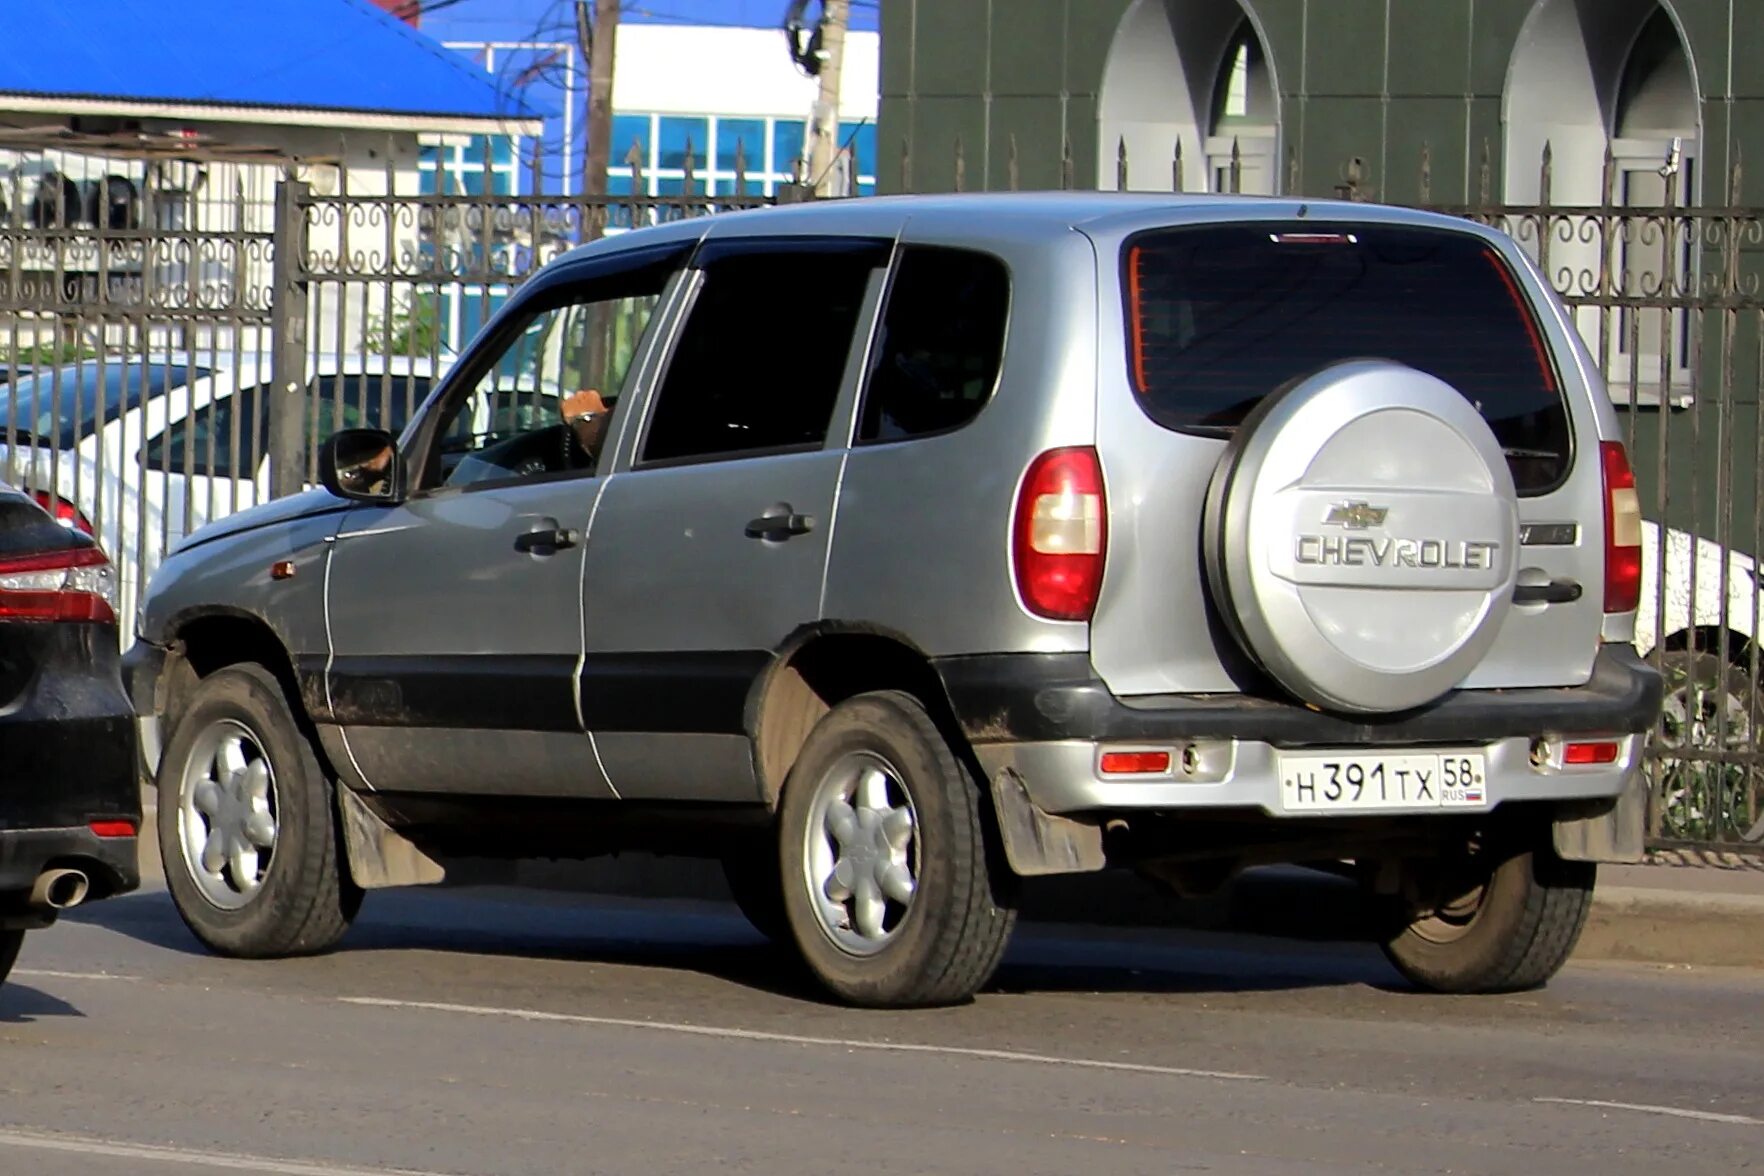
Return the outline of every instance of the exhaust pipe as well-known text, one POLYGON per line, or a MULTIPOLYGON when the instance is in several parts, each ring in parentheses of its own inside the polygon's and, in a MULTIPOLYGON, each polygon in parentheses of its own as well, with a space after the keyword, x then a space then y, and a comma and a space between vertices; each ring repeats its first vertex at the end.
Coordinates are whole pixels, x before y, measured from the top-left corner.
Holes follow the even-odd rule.
POLYGON ((87 874, 77 869, 56 868, 43 871, 36 880, 30 893, 29 902, 32 907, 65 910, 80 904, 87 896, 90 884, 87 874))

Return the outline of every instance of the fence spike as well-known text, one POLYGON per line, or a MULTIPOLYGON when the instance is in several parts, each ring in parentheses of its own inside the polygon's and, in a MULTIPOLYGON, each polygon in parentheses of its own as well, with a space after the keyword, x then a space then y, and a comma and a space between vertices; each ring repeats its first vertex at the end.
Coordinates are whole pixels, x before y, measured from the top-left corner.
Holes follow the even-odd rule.
POLYGON ((1229 191, 1233 194, 1241 194, 1242 168, 1242 158, 1239 138, 1233 136, 1229 168, 1229 191))
POLYGON ((1541 154, 1539 203, 1545 205, 1549 204, 1552 187, 1553 169, 1553 145, 1547 138, 1541 154))
POLYGON ((689 133, 686 139, 683 161, 683 177, 682 194, 688 196, 694 195, 694 174, 695 154, 693 141, 689 133))
POLYGON ((1607 209, 1615 205, 1616 177, 1617 173, 1615 155, 1609 140, 1607 139, 1603 155, 1601 182, 1602 203, 1607 209))
POLYGON ((1069 190, 1073 187, 1074 175, 1071 140, 1068 133, 1063 138, 1061 169, 1061 190, 1069 190))
POLYGON ((735 195, 739 198, 746 196, 746 166, 744 150, 744 140, 738 136, 735 150, 734 163, 734 173, 735 195))
POLYGON ((1019 161, 1017 140, 1014 131, 1008 137, 1007 176, 1008 190, 1015 192, 1019 189, 1019 161))
POLYGON ((1421 154, 1420 195, 1420 203, 1426 205, 1431 203, 1431 158, 1430 145, 1424 141, 1421 154))
POLYGON ((1172 157, 1172 192, 1179 193, 1184 192, 1182 140, 1179 133, 1175 138, 1172 157))
POLYGON ((903 135, 901 140, 900 167, 901 190, 905 192, 912 191, 911 155, 908 137, 903 135))
POLYGON ((954 191, 959 193, 965 191, 965 158, 962 136, 958 133, 955 139, 954 148, 954 191))
POLYGON ((634 137, 630 148, 626 155, 626 161, 632 172, 632 195, 647 195, 643 167, 646 153, 640 141, 634 137))
POLYGON ((1299 160, 1295 146, 1288 145, 1288 183, 1287 192, 1296 194, 1300 189, 1300 177, 1299 160))
POLYGON ((1485 136, 1482 142, 1479 170, 1479 202, 1485 206, 1490 202, 1491 190, 1491 172, 1492 166, 1490 144, 1489 139, 1485 136))
POLYGON ((1123 134, 1118 141, 1116 168, 1116 191, 1127 191, 1129 187, 1129 169, 1127 148, 1123 134))

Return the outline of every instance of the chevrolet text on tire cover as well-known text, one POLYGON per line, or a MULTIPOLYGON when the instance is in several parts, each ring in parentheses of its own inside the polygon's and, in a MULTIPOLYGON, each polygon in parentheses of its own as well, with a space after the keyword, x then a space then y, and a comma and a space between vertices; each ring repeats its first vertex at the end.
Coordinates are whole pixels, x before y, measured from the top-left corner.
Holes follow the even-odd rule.
POLYGON ((310 953, 343 941, 365 890, 439 880, 441 855, 582 857, 633 849, 720 859, 738 905, 761 933, 793 949, 832 998, 873 1007, 956 1003, 982 989, 1005 956, 1023 877, 1129 867, 1191 894, 1254 864, 1330 861, 1365 883, 1388 958, 1418 988, 1483 993, 1544 984, 1574 950, 1600 862, 1640 855, 1638 759, 1660 708, 1660 681, 1631 648, 1643 543, 1636 486, 1606 393, 1570 320, 1514 241, 1464 220, 1357 204, 1073 193, 840 200, 646 228, 574 250, 526 282, 460 357, 401 435, 346 429, 324 446, 321 489, 231 516, 193 535, 155 574, 128 661, 173 900, 205 944, 237 956, 310 953), (787 371, 731 366, 758 339, 792 339, 787 371))

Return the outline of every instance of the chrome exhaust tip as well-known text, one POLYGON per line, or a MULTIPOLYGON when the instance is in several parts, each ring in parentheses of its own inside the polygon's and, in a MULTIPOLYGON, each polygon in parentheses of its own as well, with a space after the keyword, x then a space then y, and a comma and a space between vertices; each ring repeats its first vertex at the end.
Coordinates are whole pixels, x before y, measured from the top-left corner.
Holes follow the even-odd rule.
POLYGON ((87 874, 79 869, 58 868, 44 870, 36 879, 30 894, 30 905, 34 907, 61 910, 69 909, 83 902, 89 892, 90 884, 87 874))

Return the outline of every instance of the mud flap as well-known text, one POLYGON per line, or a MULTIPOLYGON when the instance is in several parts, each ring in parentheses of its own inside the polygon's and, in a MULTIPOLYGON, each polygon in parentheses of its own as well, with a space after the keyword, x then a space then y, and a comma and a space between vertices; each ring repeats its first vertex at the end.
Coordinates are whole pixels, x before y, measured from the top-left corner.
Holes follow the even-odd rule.
POLYGON ((356 884, 363 889, 440 883, 445 877, 445 869, 384 822, 348 786, 338 786, 337 795, 350 873, 356 884))
POLYGON ((1007 767, 994 774, 991 784, 997 818, 1008 861, 1014 872, 1023 877, 1100 871, 1106 863, 1100 827, 1050 814, 1034 805, 1020 777, 1007 767))
POLYGON ((1609 808, 1585 815, 1573 813, 1558 818, 1554 823, 1553 835, 1556 852, 1563 860, 1620 863, 1635 863, 1643 861, 1647 809, 1648 787, 1643 775, 1638 771, 1609 808))

